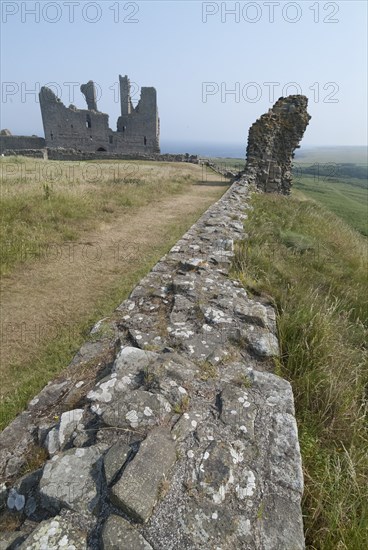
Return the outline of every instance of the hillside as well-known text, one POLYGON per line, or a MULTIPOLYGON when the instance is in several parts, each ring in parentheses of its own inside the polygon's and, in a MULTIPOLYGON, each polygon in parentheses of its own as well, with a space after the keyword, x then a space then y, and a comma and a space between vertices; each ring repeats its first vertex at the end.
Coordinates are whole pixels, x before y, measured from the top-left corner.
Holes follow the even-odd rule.
MULTIPOLYGON (((368 236, 368 177, 366 156, 367 152, 365 147, 320 147, 300 150, 296 152, 293 164, 293 194, 297 195, 300 190, 307 196, 322 204, 343 219, 363 235, 368 236)), ((243 171, 245 164, 244 160, 239 158, 211 158, 212 162, 224 169, 243 171)))
POLYGON ((294 392, 305 481, 303 508, 307 548, 329 550, 337 549, 362 550, 367 547, 368 537, 368 472, 366 410, 367 403, 363 396, 368 383, 368 365, 367 361, 368 319, 366 284, 367 265, 366 240, 339 218, 299 192, 297 198, 262 194, 253 195, 252 208, 245 226, 249 237, 238 249, 235 276, 241 278, 246 289, 257 295, 272 297, 278 311, 278 331, 281 348, 281 359, 276 364, 276 371, 291 382, 294 392))

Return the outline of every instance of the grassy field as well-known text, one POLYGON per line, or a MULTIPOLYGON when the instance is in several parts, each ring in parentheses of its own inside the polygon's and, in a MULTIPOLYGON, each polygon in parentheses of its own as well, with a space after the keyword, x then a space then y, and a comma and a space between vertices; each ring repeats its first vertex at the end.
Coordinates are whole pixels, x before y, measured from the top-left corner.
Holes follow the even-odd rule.
POLYGON ((154 202, 163 197, 182 193, 191 185, 200 181, 199 168, 190 164, 166 163, 100 161, 96 162, 67 162, 47 161, 17 157, 4 157, 0 159, 1 179, 1 198, 0 245, 2 253, 1 266, 1 275, 8 275, 24 258, 28 261, 39 258, 48 246, 77 240, 85 233, 97 227, 103 222, 108 223, 126 211, 154 202))
POLYGON ((347 176, 333 177, 315 177, 308 175, 296 175, 293 184, 293 194, 297 190, 301 191, 307 196, 322 204, 331 211, 338 215, 363 235, 368 236, 368 182, 362 179, 352 178, 347 176))
POLYGON ((147 162, 62 163, 22 158, 1 158, 1 196, 2 270, 1 285, 2 307, 1 313, 0 410, 0 428, 4 427, 47 382, 63 370, 86 338, 96 321, 111 314, 117 305, 127 297, 134 286, 169 249, 212 203, 219 199, 229 184, 211 170, 203 183, 201 167, 192 164, 147 162))
MULTIPOLYGON (((293 165, 293 193, 297 195, 300 190, 307 196, 319 202, 343 219, 363 235, 368 236, 368 189, 367 152, 365 147, 320 147, 297 151, 293 165)), ((235 158, 214 158, 210 160, 223 167, 240 170, 244 169, 244 160, 235 158)))
POLYGON ((297 162, 310 163, 346 163, 363 164, 367 165, 368 159, 367 146, 336 146, 306 147, 302 146, 300 149, 296 150, 295 159, 297 162))
POLYGON ((278 312, 278 330, 281 349, 281 360, 276 362, 276 372, 290 381, 293 387, 305 479, 303 509, 307 548, 311 550, 365 550, 368 546, 368 464, 367 401, 368 373, 367 350, 368 332, 367 291, 367 240, 339 218, 315 202, 302 197, 286 197, 271 195, 253 195, 251 212, 245 226, 250 239, 239 245, 234 275, 242 280, 245 286, 251 293, 272 296, 278 312))

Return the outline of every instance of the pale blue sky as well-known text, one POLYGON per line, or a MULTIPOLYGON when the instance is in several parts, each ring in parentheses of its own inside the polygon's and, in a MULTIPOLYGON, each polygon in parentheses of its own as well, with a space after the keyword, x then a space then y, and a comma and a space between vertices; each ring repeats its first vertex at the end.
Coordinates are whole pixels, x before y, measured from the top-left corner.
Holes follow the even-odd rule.
MULTIPOLYGON (((2 0, 1 77, 2 82, 1 127, 8 128, 15 134, 43 134, 40 110, 35 95, 26 92, 50 82, 57 83, 63 102, 68 105, 72 102, 81 108, 86 108, 82 94, 75 87, 75 98, 70 97, 71 82, 81 84, 92 78, 102 90, 98 109, 110 115, 110 127, 115 130, 119 107, 116 96, 118 76, 127 74, 137 85, 157 87, 162 141, 233 143, 245 144, 249 126, 281 96, 287 84, 294 81, 309 98, 309 112, 313 116, 302 143, 306 145, 358 145, 367 143, 367 3, 363 1, 331 2, 316 1, 282 2, 246 2, 154 1, 134 2, 102 1, 18 2, 2 0), (39 11, 39 23, 28 10, 39 11), (268 97, 272 88, 271 82, 275 84, 273 98, 268 97), (272 8, 274 12, 274 22, 270 21, 272 8), (235 16, 227 12, 235 8, 235 16), (226 94, 232 88, 236 94, 226 94)), ((296 93, 295 87, 285 92, 296 93)))

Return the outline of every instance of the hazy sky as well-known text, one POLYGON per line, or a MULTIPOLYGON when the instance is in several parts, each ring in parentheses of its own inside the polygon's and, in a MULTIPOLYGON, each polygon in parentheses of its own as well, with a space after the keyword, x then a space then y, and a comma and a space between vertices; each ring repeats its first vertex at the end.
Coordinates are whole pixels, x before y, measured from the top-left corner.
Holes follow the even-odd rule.
POLYGON ((87 108, 78 87, 90 79, 96 82, 100 97, 98 104, 99 110, 110 114, 110 127, 115 130, 119 109, 117 90, 118 74, 127 75, 138 86, 153 86, 157 88, 162 141, 233 143, 245 143, 249 126, 281 96, 301 92, 309 97, 309 112, 313 116, 302 143, 306 145, 355 145, 367 143, 367 3, 363 1, 332 2, 312 1, 284 2, 280 1, 236 2, 168 1, 119 2, 114 0, 18 2, 2 0, 1 76, 2 84, 1 111, 1 128, 8 128, 15 134, 44 134, 36 90, 48 83, 66 105, 73 103, 80 108, 87 108))

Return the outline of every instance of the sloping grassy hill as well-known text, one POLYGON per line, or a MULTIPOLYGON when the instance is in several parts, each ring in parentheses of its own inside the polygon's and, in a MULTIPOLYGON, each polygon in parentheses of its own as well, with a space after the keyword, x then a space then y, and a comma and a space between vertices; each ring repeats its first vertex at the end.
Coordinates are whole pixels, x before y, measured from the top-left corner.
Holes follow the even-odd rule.
POLYGON ((297 162, 312 163, 329 163, 333 162, 338 163, 362 163, 367 165, 368 159, 367 146, 330 146, 308 147, 302 145, 301 149, 297 150, 295 155, 295 159, 297 162))
POLYGON ((308 175, 296 176, 293 182, 293 190, 300 190, 309 197, 314 199, 325 206, 343 219, 358 231, 364 235, 368 236, 368 185, 366 180, 344 176, 337 178, 332 177, 318 178, 308 175))
POLYGON ((277 373, 290 380, 294 392, 305 480, 303 508, 307 546, 308 550, 365 550, 368 546, 368 463, 367 398, 368 378, 367 345, 368 338, 367 285, 367 240, 342 220, 322 206, 300 194, 289 197, 261 194, 254 195, 246 226, 250 238, 238 247, 234 274, 241 279, 249 292, 272 296, 278 312, 278 327, 282 358, 275 366, 277 373))

